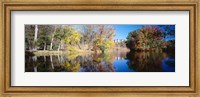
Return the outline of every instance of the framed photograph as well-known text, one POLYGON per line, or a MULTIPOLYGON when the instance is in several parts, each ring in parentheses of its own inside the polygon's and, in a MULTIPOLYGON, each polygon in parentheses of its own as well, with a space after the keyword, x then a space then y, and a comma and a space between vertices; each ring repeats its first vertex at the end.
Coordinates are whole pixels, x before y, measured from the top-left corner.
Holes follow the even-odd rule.
POLYGON ((97 0, 88 2, 90 1, 78 1, 50 2, 45 1, 37 2, 12 2, 6 1, 1 3, 2 9, 1 53, 1 73, 2 85, 1 83, 2 94, 41 94, 45 93, 50 94, 67 93, 72 96, 81 95, 81 93, 85 93, 89 95, 93 94, 95 96, 102 94, 109 97, 111 93, 120 96, 127 94, 131 95, 138 94, 152 93, 167 94, 177 94, 198 95, 199 72, 198 57, 199 46, 198 42, 199 36, 199 0, 193 1, 187 0, 183 2, 178 1, 170 2, 162 2, 164 1, 155 2, 126 1, 119 0, 115 1, 101 1, 97 0))

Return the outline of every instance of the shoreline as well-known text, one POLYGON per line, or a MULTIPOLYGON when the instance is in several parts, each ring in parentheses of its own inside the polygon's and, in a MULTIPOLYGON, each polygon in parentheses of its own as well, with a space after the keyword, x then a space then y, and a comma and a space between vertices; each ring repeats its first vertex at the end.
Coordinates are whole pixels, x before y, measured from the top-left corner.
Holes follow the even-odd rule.
POLYGON ((46 55, 56 55, 60 54, 58 55, 69 54, 80 54, 89 53, 93 53, 91 52, 86 51, 84 52, 77 52, 63 51, 59 51, 53 50, 51 51, 47 50, 43 51, 45 50, 30 51, 26 50, 25 53, 26 54, 35 56, 46 55))
MULTIPOLYGON (((50 50, 44 50, 46 51, 42 50, 35 50, 37 51, 31 50, 25 50, 25 54, 28 55, 36 56, 45 55, 55 55, 62 54, 60 55, 65 54, 92 54, 96 52, 94 51, 89 50, 85 50, 73 51, 75 52, 71 51, 64 51, 50 50)), ((121 49, 119 49, 115 50, 117 49, 112 49, 105 52, 106 53, 110 53, 115 51, 124 52, 128 52, 131 50, 123 48, 121 49)), ((97 54, 102 53, 99 49, 97 52, 97 54)))
MULTIPOLYGON (((73 51, 69 51, 59 50, 61 51, 53 50, 25 50, 25 55, 31 56, 35 56, 50 55, 56 55, 60 54, 58 55, 70 54, 68 55, 73 54, 82 54, 80 55, 84 54, 82 55, 89 54, 94 54, 95 52, 96 51, 88 50, 83 50, 73 51)), ((130 52, 134 51, 139 52, 143 52, 144 51, 137 50, 131 50, 127 48, 116 48, 108 50, 105 52, 104 53, 120 52, 130 52)), ((144 52, 155 51, 161 51, 159 50, 164 51, 160 49, 158 50, 152 50, 146 51, 145 49, 144 52)), ((102 53, 99 49, 96 53, 98 54, 102 53)))

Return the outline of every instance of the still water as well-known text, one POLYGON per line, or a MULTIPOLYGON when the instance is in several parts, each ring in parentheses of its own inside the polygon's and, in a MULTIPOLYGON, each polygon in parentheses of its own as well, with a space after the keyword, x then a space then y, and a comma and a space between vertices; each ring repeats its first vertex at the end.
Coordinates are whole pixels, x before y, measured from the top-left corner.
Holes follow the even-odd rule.
POLYGON ((132 52, 134 51, 126 52, 116 51, 114 52, 102 54, 71 54, 40 56, 26 56, 25 59, 26 59, 25 66, 25 72, 175 72, 175 55, 174 53, 158 51, 150 52, 132 52))

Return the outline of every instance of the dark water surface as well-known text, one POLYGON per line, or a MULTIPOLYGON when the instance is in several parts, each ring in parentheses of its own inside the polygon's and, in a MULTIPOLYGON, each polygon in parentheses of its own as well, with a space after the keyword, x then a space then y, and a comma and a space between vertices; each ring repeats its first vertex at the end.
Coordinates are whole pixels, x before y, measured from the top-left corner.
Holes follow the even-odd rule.
POLYGON ((25 72, 175 72, 175 55, 174 53, 158 51, 146 52, 136 52, 130 51, 132 52, 126 52, 116 51, 114 52, 102 54, 78 54, 58 55, 38 56, 26 56, 25 67, 25 72))

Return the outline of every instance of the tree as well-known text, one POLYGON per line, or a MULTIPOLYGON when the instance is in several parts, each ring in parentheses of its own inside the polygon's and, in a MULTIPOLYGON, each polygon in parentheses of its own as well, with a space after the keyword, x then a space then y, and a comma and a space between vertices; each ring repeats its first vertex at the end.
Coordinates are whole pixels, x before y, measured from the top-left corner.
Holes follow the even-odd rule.
POLYGON ((54 37, 58 42, 58 50, 57 48, 58 52, 60 50, 60 46, 62 43, 63 39, 66 35, 66 33, 64 33, 63 28, 63 26, 59 25, 56 29, 54 36, 54 37))
POLYGON ((58 51, 63 48, 69 50, 69 51, 74 50, 79 50, 83 48, 87 47, 87 50, 95 50, 97 53, 97 50, 101 50, 103 52, 112 48, 115 46, 113 39, 115 32, 114 26, 110 25, 64 25, 33 25, 31 26, 26 26, 26 42, 27 48, 37 50, 35 49, 52 50, 56 48, 57 48, 58 51), (81 46, 80 43, 83 43, 81 46), (79 27, 80 29, 76 28, 79 27))
POLYGON ((113 38, 115 34, 115 30, 113 26, 111 25, 97 25, 97 31, 96 36, 94 42, 94 47, 93 47, 96 53, 98 48, 99 49, 104 53, 105 51, 114 47, 114 43, 113 38))
POLYGON ((25 48, 29 50, 33 50, 34 46, 34 32, 35 26, 33 25, 25 25, 25 48))
POLYGON ((76 45, 80 42, 80 38, 81 36, 80 32, 76 31, 73 27, 69 25, 64 25, 66 26, 61 26, 57 27, 54 37, 57 38, 55 39, 59 41, 58 46, 58 51, 59 51, 63 44, 64 43, 69 47, 75 46, 76 45))
POLYGON ((163 37, 165 40, 167 36, 173 36, 174 38, 175 34, 175 26, 173 25, 159 25, 160 28, 164 30, 163 37))
POLYGON ((35 25, 35 29, 34 40, 34 49, 32 50, 37 50, 37 41, 38 29, 38 25, 35 25))
POLYGON ((54 30, 51 36, 51 37, 50 50, 53 50, 52 46, 53 48, 54 36, 54 35, 56 31, 57 27, 57 25, 55 25, 54 30))
POLYGON ((83 46, 88 45, 88 48, 86 49, 91 50, 92 48, 95 37, 96 32, 95 34, 95 28, 98 26, 94 25, 82 25, 78 28, 80 28, 81 37, 81 41, 80 39, 82 46, 85 45, 83 46))
POLYGON ((76 31, 73 27, 66 27, 63 29, 64 33, 67 33, 64 39, 65 42, 68 46, 68 50, 71 50, 69 51, 74 50, 76 49, 74 48, 77 44, 79 47, 79 41, 80 43, 81 36, 80 32, 76 31))
POLYGON ((38 37, 39 35, 38 40, 38 45, 42 48, 44 49, 42 50, 46 50, 47 48, 47 44, 48 46, 51 42, 51 34, 54 30, 56 28, 52 25, 39 25, 38 28, 39 28, 39 32, 38 37))
POLYGON ((131 49, 138 50, 153 50, 157 48, 166 48, 164 41, 162 36, 164 31, 163 30, 158 27, 160 26, 155 26, 151 25, 153 26, 144 26, 140 29, 133 31, 128 34, 127 41, 127 47, 131 49))

